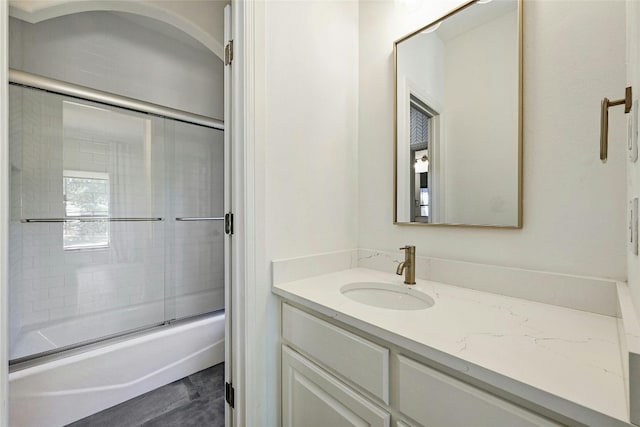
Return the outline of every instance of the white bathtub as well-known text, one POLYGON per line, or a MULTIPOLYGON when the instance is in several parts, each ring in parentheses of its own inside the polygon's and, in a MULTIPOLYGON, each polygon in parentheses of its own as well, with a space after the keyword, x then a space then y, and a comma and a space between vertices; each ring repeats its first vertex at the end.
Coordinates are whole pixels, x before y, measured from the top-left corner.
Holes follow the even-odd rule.
POLYGON ((10 373, 9 378, 9 426, 14 427, 52 427, 65 425, 191 374, 224 361, 224 312, 185 323, 160 328, 145 334, 77 354, 10 373))

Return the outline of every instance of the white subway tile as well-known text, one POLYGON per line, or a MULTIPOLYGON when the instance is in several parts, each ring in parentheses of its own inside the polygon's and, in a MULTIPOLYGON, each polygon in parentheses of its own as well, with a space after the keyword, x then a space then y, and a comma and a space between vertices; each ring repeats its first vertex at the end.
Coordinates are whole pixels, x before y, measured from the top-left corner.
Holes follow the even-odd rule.
POLYGON ((60 297, 53 298, 44 300, 37 300, 33 302, 33 307, 34 311, 38 311, 47 310, 54 308, 59 308, 64 306, 64 298, 60 297))

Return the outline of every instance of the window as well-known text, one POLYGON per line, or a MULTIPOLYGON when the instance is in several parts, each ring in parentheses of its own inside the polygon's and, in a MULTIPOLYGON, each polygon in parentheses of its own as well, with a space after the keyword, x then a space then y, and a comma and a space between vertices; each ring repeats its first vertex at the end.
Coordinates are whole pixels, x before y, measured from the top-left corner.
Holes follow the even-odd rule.
POLYGON ((70 219, 78 218, 78 221, 68 221, 64 222, 63 240, 64 250, 105 248, 109 246, 109 202, 110 198, 109 189, 109 175, 105 173, 84 171, 76 171, 64 170, 64 196, 65 218, 70 219))
POLYGON ((422 102, 412 95, 410 105, 410 148, 414 151, 428 149, 430 145, 432 121, 433 116, 429 111, 430 109, 422 102))

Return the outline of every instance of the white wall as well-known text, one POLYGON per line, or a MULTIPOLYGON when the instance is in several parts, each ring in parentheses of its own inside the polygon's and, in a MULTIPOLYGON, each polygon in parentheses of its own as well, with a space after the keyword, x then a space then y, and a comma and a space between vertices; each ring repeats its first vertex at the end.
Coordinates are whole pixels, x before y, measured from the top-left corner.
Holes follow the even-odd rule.
POLYGON ((258 422, 263 425, 278 425, 279 347, 278 343, 279 309, 276 297, 271 294, 271 260, 357 247, 357 168, 356 154, 357 146, 358 6, 356 2, 328 1, 278 1, 264 3, 264 38, 256 48, 264 54, 264 75, 260 75, 256 84, 256 94, 265 96, 256 102, 256 113, 259 133, 256 137, 256 184, 257 202, 256 217, 260 218, 256 235, 265 237, 256 241, 257 280, 255 317, 256 335, 262 338, 253 355, 259 375, 248 382, 261 388, 259 402, 246 402, 255 406, 258 422))
POLYGON ((223 118, 223 65, 221 60, 199 43, 185 35, 180 39, 176 38, 178 31, 164 23, 135 15, 100 11, 64 16, 32 24, 14 18, 10 18, 10 67, 89 87, 216 118, 223 118))
POLYGON ((443 183, 445 187, 443 201, 446 213, 441 222, 456 224, 517 225, 518 219, 518 77, 517 11, 513 10, 444 42, 444 108, 441 119, 445 137, 443 146, 445 175, 443 183))
POLYGON ((291 257, 352 247, 356 244, 356 210, 357 76, 357 4, 353 2, 269 2, 266 11, 266 82, 266 164, 267 230, 266 241, 270 259, 291 257), (331 22, 331 31, 325 26, 331 22))
MULTIPOLYGON (((511 266, 622 279, 626 278, 625 241, 624 145, 611 147, 609 162, 603 166, 598 159, 600 99, 604 96, 614 97, 624 92, 624 1, 525 1, 524 6, 524 225, 523 230, 505 230, 435 227, 393 226, 392 221, 392 194, 393 88, 392 41, 442 15, 455 6, 454 1, 417 2, 424 9, 419 13, 410 11, 404 3, 388 1, 361 1, 359 10, 360 36, 358 191, 358 247, 390 250, 406 244, 415 244, 419 255, 457 259, 511 266), (597 37, 593 30, 606 28, 606 37, 597 37)), ((623 133, 623 116, 613 113, 611 119, 611 137, 614 142, 623 133)))

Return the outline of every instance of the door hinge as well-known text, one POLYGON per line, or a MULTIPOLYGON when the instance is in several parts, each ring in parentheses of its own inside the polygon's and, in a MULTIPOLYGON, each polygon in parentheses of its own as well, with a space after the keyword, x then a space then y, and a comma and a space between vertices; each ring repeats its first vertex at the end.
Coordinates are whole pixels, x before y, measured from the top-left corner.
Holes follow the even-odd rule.
POLYGON ((233 59, 233 40, 231 40, 225 47, 225 54, 224 52, 225 60, 225 65, 228 65, 232 63, 233 59))
POLYGON ((233 227, 233 214, 229 212, 225 214, 225 233, 229 235, 233 235, 234 230, 233 227))
POLYGON ((231 408, 234 408, 234 389, 231 383, 225 383, 225 398, 226 402, 230 405, 231 408))

